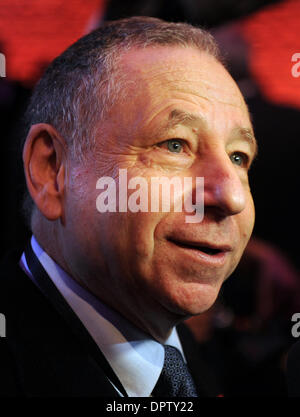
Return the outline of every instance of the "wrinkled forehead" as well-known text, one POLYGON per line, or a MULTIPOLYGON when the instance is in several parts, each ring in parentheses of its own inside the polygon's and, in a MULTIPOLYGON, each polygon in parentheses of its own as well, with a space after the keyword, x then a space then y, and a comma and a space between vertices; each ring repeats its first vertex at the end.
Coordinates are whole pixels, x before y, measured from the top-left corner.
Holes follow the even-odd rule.
POLYGON ((162 46, 164 47, 150 47, 142 49, 133 49, 123 54, 120 63, 129 82, 134 83, 136 95, 154 94, 164 91, 166 95, 171 91, 175 91, 200 97, 209 100, 238 107, 248 112, 244 99, 238 87, 224 66, 212 56, 193 47, 187 48, 174 46, 170 47, 162 46))

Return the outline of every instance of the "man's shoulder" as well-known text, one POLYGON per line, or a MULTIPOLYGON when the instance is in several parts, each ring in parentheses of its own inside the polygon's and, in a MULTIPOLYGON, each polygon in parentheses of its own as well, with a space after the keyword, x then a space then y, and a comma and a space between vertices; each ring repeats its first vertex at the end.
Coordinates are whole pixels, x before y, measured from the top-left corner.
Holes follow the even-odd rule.
POLYGON ((19 264, 20 259, 22 254, 22 250, 18 248, 7 252, 1 256, 0 261, 0 311, 3 305, 11 305, 8 301, 8 296, 16 290, 21 277, 25 274, 21 268, 19 264))
POLYGON ((1 277, 0 286, 3 282, 2 277, 5 277, 9 275, 13 270, 18 270, 16 269, 20 268, 19 263, 21 256, 23 252, 21 248, 15 248, 17 249, 12 249, 0 255, 0 279, 1 277))
MULTIPOLYGON (((31 397, 76 396, 113 396, 117 395, 98 362, 94 358, 81 340, 77 336, 64 317, 54 306, 51 300, 43 293, 23 270, 18 263, 23 252, 18 250, 10 253, 1 259, 0 282, 0 312, 5 320, 5 337, 0 337, 0 396, 27 396, 31 397)), ((64 301, 60 299, 60 306, 64 301)))
POLYGON ((24 271, 20 265, 20 261, 23 251, 22 249, 18 248, 8 252, 1 257, 0 264, 0 313, 4 313, 2 310, 4 309, 11 314, 17 311, 19 307, 24 304, 24 300, 27 299, 27 303, 28 305, 32 296, 39 297, 39 292, 34 284, 24 271))
POLYGON ((5 253, 1 256, 0 263, 0 317, 1 321, 0 348, 0 367, 1 371, 0 384, 0 396, 15 396, 20 394, 19 385, 16 369, 15 349, 18 339, 16 336, 16 331, 18 319, 18 307, 19 299, 21 292, 26 297, 25 291, 20 291, 18 283, 23 280, 21 278, 24 273, 19 265, 19 261, 22 253, 22 249, 16 249, 5 253))

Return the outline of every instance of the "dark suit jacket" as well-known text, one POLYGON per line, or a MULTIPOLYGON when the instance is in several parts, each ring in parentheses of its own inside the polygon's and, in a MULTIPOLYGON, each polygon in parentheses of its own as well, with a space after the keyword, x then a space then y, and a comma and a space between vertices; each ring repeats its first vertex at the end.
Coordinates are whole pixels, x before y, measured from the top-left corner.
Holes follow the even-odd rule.
MULTIPOLYGON (((75 314, 58 291, 35 256, 35 266, 29 265, 36 279, 37 270, 43 277, 38 288, 23 271, 18 264, 22 251, 16 251, 5 258, 1 266, 0 279, 0 312, 6 316, 6 337, 0 337, 0 396, 51 397, 119 397, 110 380, 124 393, 122 386, 98 347, 75 314)), ((212 381, 209 372, 201 359, 198 348, 185 326, 179 326, 178 331, 189 366, 196 383, 200 396, 214 396, 218 394, 212 381)))

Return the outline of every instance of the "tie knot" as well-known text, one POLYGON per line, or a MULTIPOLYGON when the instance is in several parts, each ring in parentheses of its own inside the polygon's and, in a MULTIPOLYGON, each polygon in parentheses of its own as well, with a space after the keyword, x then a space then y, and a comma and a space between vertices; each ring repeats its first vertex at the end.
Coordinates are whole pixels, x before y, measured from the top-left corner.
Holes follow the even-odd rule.
POLYGON ((166 345, 164 346, 165 352, 165 356, 163 368, 157 383, 152 393, 154 396, 169 397, 197 397, 197 394, 193 379, 187 367, 179 350, 172 346, 166 345))

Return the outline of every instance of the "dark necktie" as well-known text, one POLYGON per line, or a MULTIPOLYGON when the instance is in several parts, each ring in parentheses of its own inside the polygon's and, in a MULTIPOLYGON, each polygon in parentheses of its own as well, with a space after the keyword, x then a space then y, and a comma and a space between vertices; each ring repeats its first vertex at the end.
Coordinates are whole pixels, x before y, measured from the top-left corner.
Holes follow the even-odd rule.
POLYGON ((165 356, 164 365, 162 371, 155 387, 152 393, 153 396, 158 397, 198 397, 195 385, 191 375, 187 367, 179 350, 172 346, 165 345, 165 356))

